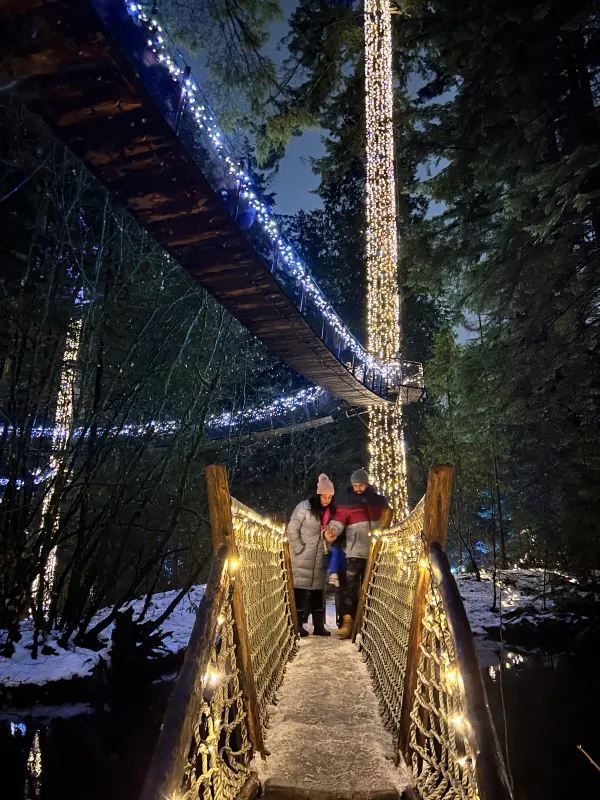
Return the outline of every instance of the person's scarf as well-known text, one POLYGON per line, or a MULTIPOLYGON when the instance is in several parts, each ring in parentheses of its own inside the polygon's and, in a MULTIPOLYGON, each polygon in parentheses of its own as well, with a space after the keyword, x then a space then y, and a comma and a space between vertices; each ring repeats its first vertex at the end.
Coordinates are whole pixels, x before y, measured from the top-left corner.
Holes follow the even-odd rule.
POLYGON ((331 520, 333 515, 332 514, 331 509, 328 505, 324 510, 324 511, 321 517, 320 526, 320 530, 322 534, 327 527, 331 520))

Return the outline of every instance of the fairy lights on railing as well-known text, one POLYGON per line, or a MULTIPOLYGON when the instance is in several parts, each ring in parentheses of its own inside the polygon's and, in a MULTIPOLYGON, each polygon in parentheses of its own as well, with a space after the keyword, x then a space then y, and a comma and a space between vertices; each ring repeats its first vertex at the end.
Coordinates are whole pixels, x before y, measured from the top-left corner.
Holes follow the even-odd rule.
MULTIPOLYGON (((222 428, 233 428, 265 422, 279 422, 289 414, 313 404, 319 403, 326 398, 327 394, 321 387, 309 387, 300 390, 294 394, 280 396, 269 402, 232 412, 227 411, 207 417, 205 427, 208 432, 222 428)), ((149 434, 169 436, 178 432, 184 424, 177 420, 169 420, 161 421, 151 420, 145 423, 130 423, 112 426, 108 429, 100 427, 96 429, 97 435, 118 438, 138 437, 149 434)), ((55 426, 33 426, 28 434, 30 439, 55 438, 57 430, 55 426)), ((89 437, 89 426, 74 429, 71 434, 71 441, 89 437)), ((0 425, 0 434, 16 432, 18 436, 24 435, 26 429, 0 425)), ((36 476, 33 483, 41 483, 50 475, 36 476)), ((0 478, 0 486, 8 484, 9 478, 0 478)), ((16 483, 19 489, 25 482, 18 479, 16 483)))
POLYGON ((388 380, 388 365, 382 360, 369 354, 352 334, 333 308, 288 239, 284 236, 269 208, 256 189, 251 178, 238 162, 218 125, 216 118, 189 68, 173 45, 169 44, 167 35, 157 20, 148 14, 141 3, 126 2, 125 6, 129 15, 145 29, 147 47, 177 85, 181 93, 181 107, 176 116, 177 126, 182 115, 186 115, 208 140, 214 153, 225 167, 236 188, 239 198, 251 211, 273 249, 278 266, 282 264, 286 272, 302 286, 300 308, 310 301, 333 332, 339 343, 339 349, 350 351, 354 359, 378 376, 382 392, 388 380))

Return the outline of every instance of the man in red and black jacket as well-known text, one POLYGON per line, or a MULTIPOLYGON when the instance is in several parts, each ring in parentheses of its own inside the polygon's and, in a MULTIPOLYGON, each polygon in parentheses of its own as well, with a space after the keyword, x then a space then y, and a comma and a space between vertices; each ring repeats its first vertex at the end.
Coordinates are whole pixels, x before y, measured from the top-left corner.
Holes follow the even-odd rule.
POLYGON ((325 533, 326 541, 333 542, 345 531, 345 550, 347 558, 346 578, 340 589, 340 604, 343 617, 341 627, 338 632, 339 639, 349 638, 352 633, 353 619, 356 613, 360 589, 364 575, 371 544, 371 534, 373 530, 388 527, 391 521, 393 513, 386 498, 376 492, 375 488, 369 483, 368 475, 364 469, 357 469, 351 475, 351 485, 339 499, 336 496, 336 512, 325 533))

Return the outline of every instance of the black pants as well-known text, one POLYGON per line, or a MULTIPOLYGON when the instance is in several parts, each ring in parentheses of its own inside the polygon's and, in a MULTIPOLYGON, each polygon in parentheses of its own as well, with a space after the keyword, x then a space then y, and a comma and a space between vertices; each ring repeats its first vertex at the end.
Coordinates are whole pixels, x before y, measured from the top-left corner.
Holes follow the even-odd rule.
POLYGON ((313 624, 315 623, 314 612, 323 614, 324 608, 323 591, 318 589, 314 590, 294 588, 294 593, 299 625, 303 624, 307 620, 309 615, 313 614, 313 624))
POLYGON ((361 558, 347 558, 346 573, 340 587, 340 610, 342 615, 350 615, 355 618, 357 609, 360 591, 365 573, 367 563, 367 559, 361 558))

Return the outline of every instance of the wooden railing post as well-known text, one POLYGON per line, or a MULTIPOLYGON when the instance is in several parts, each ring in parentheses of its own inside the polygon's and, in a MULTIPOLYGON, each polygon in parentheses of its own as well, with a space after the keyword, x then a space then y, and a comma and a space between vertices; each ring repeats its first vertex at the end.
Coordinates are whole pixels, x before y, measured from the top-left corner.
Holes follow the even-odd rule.
POLYGON ((357 636, 360 630, 364 616, 364 612, 368 590, 379 553, 381 549, 381 541, 378 537, 371 546, 363 580, 360 591, 358 604, 352 632, 352 642, 355 642, 357 636))
MULTIPOLYGON (((232 611, 234 623, 234 634, 236 641, 236 657, 238 662, 242 692, 245 699, 249 737, 255 751, 265 757, 266 751, 262 734, 258 704, 258 697, 251 659, 242 590, 242 582, 239 570, 234 573, 234 582, 232 600, 232 611)), ((221 465, 210 465, 205 468, 205 475, 212 535, 213 549, 224 543, 228 545, 233 559, 237 559, 238 555, 234 537, 230 497, 225 467, 221 465)))
MULTIPOLYGON (((417 673, 422 635, 422 626, 426 597, 429 586, 429 567, 427 563, 419 563, 417 579, 409 635, 407 661, 401 709, 398 746, 406 761, 410 764, 409 748, 410 734, 410 715, 412 710, 417 682, 417 673)), ((449 465, 432 465, 429 470, 424 509, 423 534, 426 555, 432 542, 438 542, 444 549, 447 539, 447 529, 453 478, 453 468, 449 465)))
POLYGON ((205 591, 199 607, 180 671, 167 707, 163 723, 146 776, 139 800, 161 800, 175 796, 181 786, 194 729, 198 722, 203 702, 203 694, 199 689, 210 661, 220 609, 225 595, 225 563, 228 556, 227 546, 223 546, 218 550, 213 559, 205 591))

